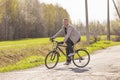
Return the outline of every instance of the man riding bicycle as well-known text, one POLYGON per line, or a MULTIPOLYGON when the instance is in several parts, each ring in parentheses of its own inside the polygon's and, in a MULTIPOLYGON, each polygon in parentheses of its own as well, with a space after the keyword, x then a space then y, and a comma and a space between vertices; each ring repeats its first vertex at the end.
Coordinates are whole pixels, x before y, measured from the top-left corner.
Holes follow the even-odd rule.
POLYGON ((53 39, 59 35, 60 33, 64 33, 65 37, 63 41, 58 43, 62 44, 65 43, 67 44, 66 50, 66 54, 67 58, 66 59, 66 63, 63 65, 69 65, 71 62, 71 56, 74 55, 73 47, 76 43, 80 41, 80 33, 69 23, 69 19, 68 18, 64 18, 63 21, 63 25, 61 29, 53 36, 50 38, 53 39))

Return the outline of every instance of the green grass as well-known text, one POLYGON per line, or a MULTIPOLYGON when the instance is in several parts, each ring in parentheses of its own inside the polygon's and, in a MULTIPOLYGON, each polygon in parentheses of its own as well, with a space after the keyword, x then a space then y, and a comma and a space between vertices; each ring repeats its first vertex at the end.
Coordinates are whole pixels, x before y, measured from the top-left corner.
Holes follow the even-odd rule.
MULTIPOLYGON (((0 42, 0 72, 6 72, 10 71, 17 70, 25 69, 37 66, 45 64, 44 63, 44 58, 47 53, 51 50, 52 50, 55 45, 53 46, 51 42, 50 42, 48 38, 38 38, 36 39, 27 39, 23 40, 9 41, 4 41, 0 42)), ((120 45, 120 42, 105 41, 104 39, 88 46, 86 46, 85 42, 85 38, 83 35, 81 43, 77 44, 76 47, 77 48, 86 48, 88 52, 92 53, 92 52, 96 50, 105 49, 107 47, 116 45, 120 45)), ((66 58, 63 56, 60 57, 60 62, 65 61, 66 58)), ((62 38, 57 38, 58 41, 62 41, 64 39, 62 38)), ((101 37, 104 38, 106 37, 101 37)))
POLYGON ((32 46, 36 45, 34 46, 39 45, 44 45, 50 43, 48 38, 39 38, 35 39, 27 39, 23 40, 9 41, 4 41, 0 42, 0 49, 5 49, 12 48, 16 47, 14 48, 20 48, 32 46))
POLYGON ((42 56, 38 56, 37 55, 29 57, 17 62, 18 63, 16 63, 12 65, 10 65, 0 68, 0 72, 5 72, 15 70, 20 70, 29 68, 33 67, 44 64, 44 57, 42 56))
MULTIPOLYGON (((10 65, 0 68, 0 72, 6 72, 16 70, 21 70, 30 68, 35 67, 42 65, 44 65, 44 61, 45 57, 36 55, 35 56, 31 56, 24 59, 20 61, 19 61, 16 63, 12 65, 10 65)), ((65 61, 66 57, 65 59, 65 56, 62 55, 59 60, 59 62, 61 62, 65 61)))
POLYGON ((120 42, 116 42, 108 41, 99 41, 95 43, 87 47, 86 47, 89 52, 90 53, 91 53, 96 50, 104 49, 111 46, 120 45, 120 42))

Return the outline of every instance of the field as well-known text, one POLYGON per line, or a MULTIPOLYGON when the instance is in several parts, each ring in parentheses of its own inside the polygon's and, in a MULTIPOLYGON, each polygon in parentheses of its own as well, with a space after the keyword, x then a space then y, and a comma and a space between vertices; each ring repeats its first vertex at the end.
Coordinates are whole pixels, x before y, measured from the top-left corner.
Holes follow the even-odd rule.
MULTIPOLYGON (((56 45, 51 44, 53 43, 49 41, 49 38, 37 38, 35 39, 28 39, 12 41, 4 41, 0 42, 0 72, 5 72, 9 71, 18 70, 29 68, 42 65, 44 64, 44 59, 45 55, 56 45)), ((120 42, 115 42, 103 40, 105 39, 105 36, 102 36, 102 40, 99 41, 88 46, 85 43, 85 37, 83 36, 80 43, 77 45, 75 46, 78 48, 85 48, 91 53, 96 50, 103 49, 105 49, 107 47, 116 45, 120 45, 120 42)), ((61 57, 60 60, 61 61, 65 61, 65 57, 61 57)), ((62 38, 58 38, 55 40, 61 41, 64 39, 62 38)))

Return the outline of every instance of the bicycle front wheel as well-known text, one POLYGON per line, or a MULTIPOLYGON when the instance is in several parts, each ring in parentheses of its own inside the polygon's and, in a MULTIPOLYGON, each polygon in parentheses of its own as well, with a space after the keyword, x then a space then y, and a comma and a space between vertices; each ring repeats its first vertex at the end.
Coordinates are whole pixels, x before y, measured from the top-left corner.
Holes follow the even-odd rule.
POLYGON ((49 69, 50 69, 54 68, 57 64, 59 59, 59 55, 58 52, 52 51, 48 53, 45 58, 45 66, 49 69))
POLYGON ((73 57, 73 61, 74 65, 80 68, 82 68, 88 65, 89 61, 90 61, 90 57, 89 53, 85 50, 84 49, 81 49, 77 50, 73 57))

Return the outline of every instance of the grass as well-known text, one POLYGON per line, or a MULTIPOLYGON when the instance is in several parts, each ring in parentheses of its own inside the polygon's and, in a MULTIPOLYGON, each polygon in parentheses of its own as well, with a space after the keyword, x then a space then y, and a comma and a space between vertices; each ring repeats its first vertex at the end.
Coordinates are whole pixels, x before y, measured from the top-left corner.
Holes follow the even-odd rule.
POLYGON ((120 45, 120 42, 107 41, 99 41, 95 43, 87 47, 86 47, 89 52, 90 53, 91 53, 96 50, 104 49, 111 46, 120 45))
POLYGON ((42 56, 33 55, 35 56, 31 56, 24 59, 20 61, 19 61, 16 63, 12 65, 10 65, 0 68, 0 72, 5 72, 15 70, 20 70, 29 68, 33 67, 44 64, 44 57, 42 56))
MULTIPOLYGON (((17 70, 25 69, 37 66, 44 64, 44 58, 47 53, 54 47, 51 42, 50 42, 48 38, 38 38, 36 39, 28 39, 22 40, 10 41, 6 41, 0 42, 0 72, 6 72, 10 71, 17 70)), ((76 47, 79 48, 86 48, 89 53, 91 53, 96 50, 105 49, 107 47, 116 45, 120 45, 120 42, 104 41, 106 40, 99 41, 91 45, 87 46, 85 44, 85 37, 82 37, 82 39, 81 43, 77 44, 76 47)), ((61 63, 63 60, 64 62, 66 58, 63 56, 61 56, 60 59, 61 63)), ((64 39, 62 38, 57 38, 58 41, 62 41, 64 39)))
POLYGON ((49 43, 49 39, 47 38, 39 38, 35 39, 28 39, 22 40, 10 41, 6 41, 0 42, 0 49, 4 49, 15 48, 13 47, 17 48, 21 48, 25 47, 23 48, 27 47, 39 45, 44 45, 49 43))
MULTIPOLYGON (((40 58, 39 56, 43 57, 41 58, 45 58, 43 56, 45 56, 49 51, 50 49, 51 51, 52 47, 51 43, 48 38, 38 38, 36 39, 27 39, 23 40, 9 41, 4 41, 0 42, 0 72, 4 72, 13 70, 24 69, 31 67, 33 67, 39 64, 39 65, 42 64, 44 60, 45 59, 42 59, 43 61, 39 60, 40 58), (30 58, 31 58, 32 61, 33 57, 32 59, 33 56, 35 59, 39 59, 37 60, 41 62, 29 63, 26 65, 27 64, 23 64, 26 63, 27 59, 26 61, 27 58, 29 62, 30 58), (21 61, 22 59, 24 61, 22 61, 23 63, 21 63, 21 61)), ((62 40, 64 38, 58 38, 58 40, 62 40)))

